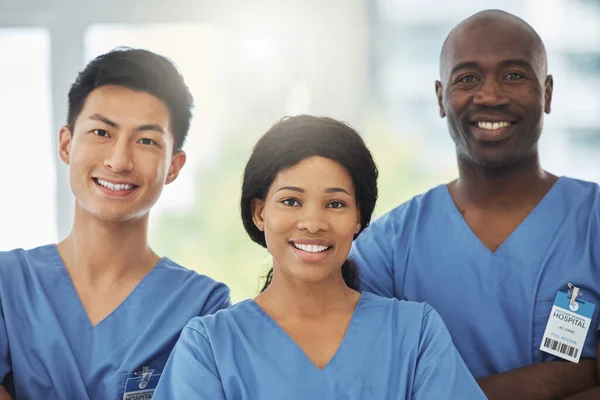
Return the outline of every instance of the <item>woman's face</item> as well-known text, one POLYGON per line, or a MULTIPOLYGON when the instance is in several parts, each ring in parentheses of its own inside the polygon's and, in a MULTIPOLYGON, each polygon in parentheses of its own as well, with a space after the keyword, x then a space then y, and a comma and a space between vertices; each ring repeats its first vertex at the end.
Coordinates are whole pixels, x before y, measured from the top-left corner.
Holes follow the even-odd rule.
POLYGON ((278 173, 271 186, 264 200, 255 199, 252 204, 254 224, 265 233, 267 247, 273 258, 275 274, 294 280, 309 282, 318 282, 330 279, 341 279, 341 267, 348 255, 354 236, 360 231, 359 213, 355 199, 354 185, 348 171, 337 162, 323 157, 314 156, 303 160, 293 166, 278 173))

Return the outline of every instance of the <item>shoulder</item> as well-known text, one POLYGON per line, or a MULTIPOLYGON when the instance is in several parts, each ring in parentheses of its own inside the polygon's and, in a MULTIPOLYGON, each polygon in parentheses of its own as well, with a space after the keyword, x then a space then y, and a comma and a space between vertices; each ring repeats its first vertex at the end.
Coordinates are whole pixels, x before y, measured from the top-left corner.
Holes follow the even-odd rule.
POLYGON ((393 297, 391 298, 379 296, 368 292, 363 292, 361 296, 363 301, 363 307, 370 308, 372 313, 381 313, 386 315, 386 318, 395 323, 407 326, 420 326, 422 322, 426 319, 429 313, 433 310, 431 306, 426 303, 402 300, 393 297))
POLYGON ((592 193, 600 191, 600 187, 598 183, 594 182, 577 179, 576 178, 566 177, 559 177, 558 184, 567 186, 567 187, 578 190, 590 192, 592 193))
POLYGON ((560 190, 562 195, 571 203, 589 204, 590 202, 596 205, 600 202, 600 187, 597 183, 566 177, 560 177, 558 181, 554 185, 560 190))
POLYGON ((55 266, 58 260, 59 256, 55 245, 47 245, 27 250, 23 249, 17 249, 0 252, 0 278, 5 278, 19 274, 27 273, 28 270, 35 269, 40 267, 55 266))
POLYGON ((448 194, 446 185, 442 184, 435 187, 424 193, 418 195, 399 205, 375 220, 366 230, 373 229, 393 229, 398 226, 404 226, 418 220, 423 210, 427 209, 431 206, 444 200, 448 194))
POLYGON ((566 177, 560 177, 555 184, 557 195, 553 196, 551 201, 555 202, 553 206, 560 207, 564 207, 568 208, 570 214, 576 216, 577 220, 583 222, 587 221, 593 224, 600 223, 600 187, 597 183, 566 177))
POLYGON ((234 333, 242 330, 247 331, 250 329, 249 321, 252 321, 256 315, 256 311, 252 305, 252 300, 244 300, 234 305, 224 309, 219 310, 212 314, 193 318, 186 327, 196 332, 204 337, 209 342, 217 338, 221 340, 232 336, 234 333))
POLYGON ((199 273, 183 266, 164 256, 160 261, 158 266, 161 270, 159 272, 167 281, 183 285, 188 285, 201 292, 207 292, 220 291, 229 293, 229 289, 225 284, 205 275, 199 273))

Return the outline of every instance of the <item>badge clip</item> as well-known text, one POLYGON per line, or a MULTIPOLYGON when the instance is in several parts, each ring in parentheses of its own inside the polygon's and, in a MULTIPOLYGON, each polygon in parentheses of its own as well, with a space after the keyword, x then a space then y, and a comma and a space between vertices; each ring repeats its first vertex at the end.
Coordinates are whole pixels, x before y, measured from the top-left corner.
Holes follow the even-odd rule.
POLYGON ((139 388, 142 389, 146 388, 152 377, 154 370, 152 369, 148 369, 148 367, 144 366, 140 375, 141 375, 141 380, 139 384, 139 388))
POLYGON ((576 301, 577 297, 582 295, 582 293, 579 288, 571 283, 568 283, 569 290, 568 295, 570 296, 570 300, 569 307, 571 311, 575 311, 579 308, 579 304, 576 301))

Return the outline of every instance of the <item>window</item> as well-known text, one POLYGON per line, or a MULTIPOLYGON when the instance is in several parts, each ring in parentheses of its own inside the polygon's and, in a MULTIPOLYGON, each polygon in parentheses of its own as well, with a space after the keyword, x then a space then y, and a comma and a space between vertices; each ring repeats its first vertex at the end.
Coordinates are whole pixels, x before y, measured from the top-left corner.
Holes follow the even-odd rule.
POLYGON ((0 64, 0 110, 2 110, 2 127, 0 153, 1 184, 0 197, 0 250, 8 250, 14 248, 30 248, 57 241, 56 216, 56 159, 52 149, 53 135, 58 133, 52 131, 50 95, 49 58, 49 35, 45 29, 18 28, 0 29, 0 53, 2 57, 0 64))

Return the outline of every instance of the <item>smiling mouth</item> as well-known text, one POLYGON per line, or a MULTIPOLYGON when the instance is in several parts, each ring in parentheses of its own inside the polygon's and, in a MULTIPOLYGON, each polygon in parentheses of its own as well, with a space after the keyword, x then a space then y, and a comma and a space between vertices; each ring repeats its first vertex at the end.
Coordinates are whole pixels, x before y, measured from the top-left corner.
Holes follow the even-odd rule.
POLYGON ((475 121, 470 124, 473 126, 484 130, 493 131, 510 127, 514 124, 514 122, 506 121, 491 122, 487 121, 475 121))
POLYGON ((328 250, 332 248, 332 246, 327 246, 308 244, 300 244, 292 242, 291 243, 294 248, 310 253, 320 253, 328 250))
POLYGON ((123 192, 132 191, 139 187, 138 185, 125 183, 117 184, 112 183, 99 178, 92 178, 97 185, 102 187, 110 191, 117 192, 123 192))

